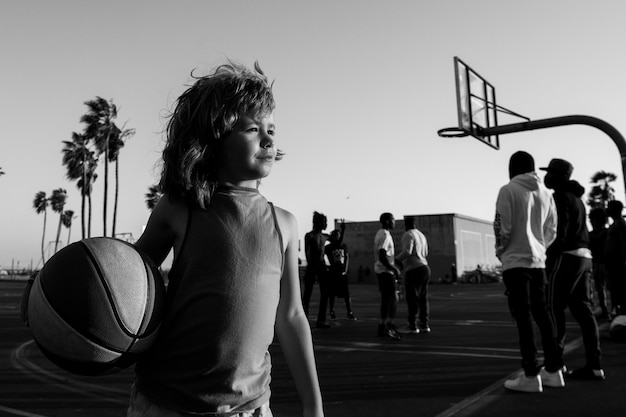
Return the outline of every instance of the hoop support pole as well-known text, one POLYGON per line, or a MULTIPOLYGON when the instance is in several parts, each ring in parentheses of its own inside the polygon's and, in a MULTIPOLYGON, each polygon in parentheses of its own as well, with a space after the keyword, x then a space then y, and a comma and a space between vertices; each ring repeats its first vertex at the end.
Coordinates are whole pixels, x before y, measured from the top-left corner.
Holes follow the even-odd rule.
POLYGON ((564 116, 518 123, 504 125, 480 129, 480 133, 486 136, 512 133, 553 127, 580 124, 594 127, 606 133, 613 141, 617 147, 620 154, 622 169, 622 173, 626 190, 626 141, 620 132, 610 124, 600 119, 591 116, 579 115, 572 115, 568 116, 564 116))

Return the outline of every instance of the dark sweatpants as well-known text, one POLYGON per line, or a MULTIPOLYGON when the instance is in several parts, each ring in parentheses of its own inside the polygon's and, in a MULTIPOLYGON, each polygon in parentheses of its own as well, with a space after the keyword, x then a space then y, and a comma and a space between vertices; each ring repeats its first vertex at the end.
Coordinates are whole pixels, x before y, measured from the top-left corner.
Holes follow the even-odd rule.
POLYGON ((416 327, 419 312, 419 324, 423 327, 427 327, 429 322, 429 311, 428 288, 431 273, 428 265, 423 265, 406 272, 405 279, 405 295, 408 311, 408 320, 409 326, 416 327))
POLYGON ((522 358, 521 364, 526 376, 533 376, 539 373, 540 368, 537 358, 537 351, 534 334, 533 317, 541 333, 541 340, 545 358, 545 367, 548 372, 554 372, 563 366, 562 354, 557 347, 553 323, 548 309, 546 292, 547 288, 547 279, 544 269, 534 268, 514 268, 503 271, 503 280, 506 287, 506 293, 511 314, 516 322, 518 331, 520 351, 522 358))
POLYGON ((326 319, 327 306, 330 293, 327 270, 325 265, 322 264, 318 265, 307 265, 304 276, 304 293, 303 291, 302 301, 305 313, 308 315, 309 305, 315 282, 318 281, 320 288, 320 299, 317 322, 324 323, 326 319))
POLYGON ((589 276, 592 264, 591 259, 568 254, 562 254, 554 258, 548 259, 549 289, 549 299, 556 328, 557 344, 562 355, 565 343, 566 327, 565 309, 569 307, 571 314, 580 326, 586 355, 587 365, 595 369, 601 369, 600 362, 601 355, 598 326, 592 308, 590 281, 589 276))
POLYGON ((395 276, 391 273, 381 273, 377 274, 379 289, 381 295, 380 316, 381 320, 392 320, 395 318, 397 307, 397 300, 396 291, 395 276))

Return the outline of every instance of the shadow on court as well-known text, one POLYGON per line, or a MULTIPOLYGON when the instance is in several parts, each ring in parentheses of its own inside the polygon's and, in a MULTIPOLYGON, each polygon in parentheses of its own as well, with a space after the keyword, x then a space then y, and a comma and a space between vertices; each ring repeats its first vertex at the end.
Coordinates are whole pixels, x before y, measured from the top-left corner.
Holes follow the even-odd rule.
MULTIPOLYGON (((357 321, 347 320, 342 300, 337 300, 335 307, 337 317, 330 329, 313 329, 316 358, 327 417, 380 416, 522 416, 539 415, 556 416, 616 415, 626 409, 626 345, 608 339, 606 325, 602 323, 602 344, 607 380, 602 382, 568 382, 565 389, 547 389, 541 394, 525 394, 506 392, 502 387, 503 380, 520 369, 516 328, 508 312, 502 284, 431 285, 431 334, 404 335, 402 342, 377 338, 378 292, 374 285, 355 285, 351 287, 353 306, 357 321)), ((123 416, 133 375, 132 369, 108 376, 92 378, 73 375, 56 368, 44 358, 19 320, 18 307, 23 282, 0 282, 0 416, 123 416)), ((276 417, 296 417, 300 415, 300 405, 294 385, 277 343, 271 346, 273 361, 272 386, 272 409, 276 417)), ((568 352, 565 358, 570 369, 583 364, 583 353, 576 324, 570 320, 568 330, 568 352)), ((398 328, 404 324, 407 308, 401 300, 397 318, 398 328)), ((310 319, 316 315, 318 294, 313 292, 310 319)))

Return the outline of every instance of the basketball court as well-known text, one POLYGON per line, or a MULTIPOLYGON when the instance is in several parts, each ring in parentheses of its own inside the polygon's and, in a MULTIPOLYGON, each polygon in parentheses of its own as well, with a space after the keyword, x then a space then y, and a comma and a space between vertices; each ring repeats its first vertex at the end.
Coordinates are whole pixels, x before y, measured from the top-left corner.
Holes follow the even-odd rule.
MULTIPOLYGON (((313 329, 314 346, 327 417, 396 416, 444 417, 461 416, 515 416, 544 415, 559 416, 616 415, 626 410, 626 346, 608 338, 608 324, 600 321, 601 341, 607 380, 599 382, 568 382, 565 389, 547 389, 541 394, 526 394, 504 391, 503 381, 519 371, 520 361, 516 325, 510 317, 502 283, 482 284, 431 285, 431 333, 405 336, 400 342, 376 337, 379 295, 375 285, 352 285, 353 307, 358 321, 347 320, 340 302, 336 303, 337 319, 331 329, 313 329)), ((33 417, 124 416, 133 375, 132 368, 112 375, 97 377, 83 377, 68 373, 54 366, 44 357, 19 319, 19 302, 24 283, 0 281, 0 415, 33 417)), ((505 125, 499 124, 498 113, 504 112, 514 117, 523 117, 496 104, 495 87, 460 59, 454 59, 457 94, 458 126, 439 130, 439 136, 472 136, 495 149, 499 148, 500 135, 569 124, 587 124, 601 129, 614 140, 624 161, 626 157, 626 143, 620 133, 607 123, 589 116, 569 116, 505 125)), ((278 343, 270 348, 273 358, 272 409, 276 417, 293 417, 301 415, 299 400, 278 343)), ((584 360, 577 324, 569 318, 565 361, 572 369, 583 364, 584 360)), ((398 325, 406 314, 406 305, 399 302, 398 325)), ((310 311, 314 312, 319 294, 314 292, 310 311)))
MULTIPOLYGON (((327 417, 414 415, 426 417, 532 415, 539 410, 551 410, 541 415, 589 415, 599 410, 626 410, 626 357, 623 353, 626 347, 607 338, 606 323, 602 328, 602 343, 607 380, 602 382, 572 382, 563 390, 547 390, 541 395, 527 395, 503 391, 502 381, 520 368, 515 323, 510 319, 501 283, 486 284, 431 285, 432 333, 406 336, 399 342, 377 338, 376 327, 379 303, 378 292, 375 285, 352 285, 354 311, 358 318, 356 322, 345 319, 341 303, 336 305, 337 319, 331 329, 313 329, 316 357, 327 417), (559 410, 570 410, 567 414, 559 410)), ((133 375, 132 369, 101 377, 84 377, 70 374, 56 367, 45 358, 33 342, 29 330, 20 323, 18 309, 23 282, 0 282, 0 416, 54 417, 124 416, 133 375)), ((294 417, 300 415, 300 404, 278 344, 271 346, 273 360, 272 407, 275 417, 294 417)), ((583 362, 577 325, 569 320, 566 362, 572 367, 583 362)), ((400 326, 407 308, 401 301, 398 314, 400 326)), ((318 293, 314 292, 312 301, 318 300, 318 293)), ((311 312, 318 307, 312 302, 311 312)))

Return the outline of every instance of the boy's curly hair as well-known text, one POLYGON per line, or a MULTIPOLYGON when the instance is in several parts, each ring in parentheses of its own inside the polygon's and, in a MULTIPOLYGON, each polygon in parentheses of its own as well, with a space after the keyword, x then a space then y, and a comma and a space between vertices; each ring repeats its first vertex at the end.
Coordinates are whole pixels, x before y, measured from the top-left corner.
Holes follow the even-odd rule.
MULTIPOLYGON (((206 209, 217 186, 218 155, 224 139, 231 133, 240 116, 246 114, 265 115, 271 113, 275 107, 272 86, 256 61, 252 71, 239 64, 230 61, 216 68, 211 74, 204 76, 191 75, 197 81, 178 98, 166 128, 167 142, 163 152, 163 168, 159 185, 160 189, 172 199, 180 199, 206 209)), ((276 160, 282 159, 283 153, 278 149, 276 160)))

